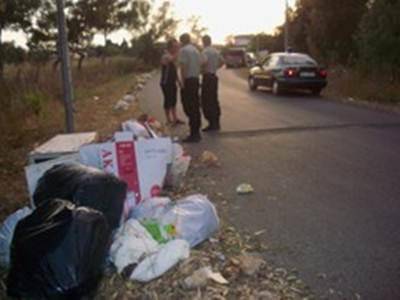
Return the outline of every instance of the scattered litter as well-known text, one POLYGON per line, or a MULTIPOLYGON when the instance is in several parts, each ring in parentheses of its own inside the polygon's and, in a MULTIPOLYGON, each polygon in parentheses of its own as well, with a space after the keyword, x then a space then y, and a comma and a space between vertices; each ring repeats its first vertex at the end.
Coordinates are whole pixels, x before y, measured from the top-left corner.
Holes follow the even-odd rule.
POLYGON ((277 295, 272 293, 272 292, 266 290, 264 291, 259 292, 255 295, 256 299, 261 300, 280 300, 281 298, 281 297, 277 295))
MULTIPOLYGON (((261 246, 242 240, 238 232, 232 227, 224 227, 219 235, 213 236, 220 226, 215 206, 204 195, 194 195, 175 201, 159 196, 163 187, 167 186, 180 189, 174 190, 176 198, 197 185, 193 182, 184 187, 183 180, 192 160, 177 142, 168 137, 168 129, 154 118, 144 115, 135 120, 123 122, 121 132, 116 132, 107 142, 81 145, 71 153, 46 154, 46 162, 42 164, 41 159, 35 161, 32 169, 28 165, 27 172, 28 185, 37 206, 36 211, 19 221, 15 220, 0 230, 0 264, 11 260, 7 286, 10 296, 25 298, 43 298, 66 297, 79 298, 94 289, 108 257, 107 271, 96 295, 103 299, 132 298, 134 292, 144 297, 173 299, 184 295, 191 299, 228 299, 232 298, 253 299, 274 299, 272 291, 281 291, 291 299, 304 298, 303 285, 295 278, 289 282, 287 275, 275 272, 259 255, 249 255, 231 256, 248 251, 261 251, 261 246), (134 281, 148 282, 161 276, 182 261, 178 268, 161 279, 145 285, 123 280, 128 278, 134 281), (122 183, 125 189, 116 197, 112 188, 115 182, 122 183), (92 171, 73 174, 68 171, 79 163, 79 168, 92 171), (189 247, 194 247, 206 240, 210 243, 191 252, 189 247), (254 276, 263 280, 252 280, 242 275, 254 276), (115 276, 111 263, 122 276, 115 276), (229 282, 236 283, 228 287, 229 282), (190 289, 184 292, 182 288, 190 289)), ((218 157, 210 151, 205 151, 199 161, 209 167, 220 165, 218 157)), ((125 95, 121 101, 124 110, 137 100, 134 87, 131 93, 125 95)), ((142 74, 137 79, 139 90, 143 87, 150 74, 142 74)), ((246 193, 253 192, 253 188, 249 185, 240 190, 246 193)), ((265 230, 254 232, 255 236, 263 234, 265 230)), ((222 204, 227 205, 227 201, 223 199, 222 204)))
POLYGON ((174 202, 169 201, 164 198, 160 198, 150 199, 146 201, 133 212, 133 217, 143 221, 147 219, 157 220, 160 226, 173 225, 175 229, 177 239, 183 239, 189 242, 190 246, 193 247, 199 244, 210 237, 214 233, 216 232, 219 226, 219 219, 214 205, 210 202, 206 196, 202 195, 193 195, 174 202))
POLYGON ((150 138, 150 134, 144 125, 135 120, 128 120, 130 121, 123 122, 122 125, 122 130, 125 131, 131 132, 133 133, 135 138, 150 138))
POLYGON ((117 268, 118 272, 121 273, 132 265, 138 265, 128 277, 134 280, 145 282, 150 281, 160 276, 181 260, 185 259, 189 257, 189 244, 183 240, 174 240, 170 241, 164 245, 160 245, 142 225, 136 220, 130 219, 119 229, 115 235, 114 241, 110 250, 110 256, 111 260, 117 268))
POLYGON ((100 212, 83 207, 75 207, 72 203, 60 200, 49 201, 38 207, 28 216, 20 221, 15 230, 11 251, 11 266, 7 281, 7 291, 9 296, 19 298, 53 298, 66 297, 78 299, 90 292, 94 289, 100 276, 107 252, 110 234, 106 219, 100 212))
POLYGON ((111 260, 116 267, 120 274, 127 267, 133 264, 138 264, 141 259, 146 256, 157 251, 160 246, 152 237, 148 231, 136 220, 131 219, 119 228, 115 234, 113 242, 110 249, 110 256, 111 260))
POLYGON ((217 243, 220 241, 218 239, 214 238, 209 238, 209 242, 212 243, 217 243))
POLYGON ((254 233, 254 236, 259 236, 263 234, 268 230, 264 229, 262 230, 260 230, 254 233))
POLYGON ((152 280, 160 276, 170 269, 175 265, 182 260, 189 258, 190 252, 190 246, 185 240, 181 240, 173 240, 161 247, 159 251, 145 258, 134 270, 130 278, 141 282, 147 282, 152 280))
POLYGON ((137 101, 136 97, 133 95, 128 93, 129 94, 127 94, 122 98, 122 102, 123 101, 127 103, 131 104, 137 101))
POLYGON ((121 100, 119 100, 114 106, 114 108, 113 106, 114 111, 127 111, 129 108, 130 104, 128 102, 121 100))
POLYGON ((4 268, 8 268, 10 264, 10 250, 13 237, 15 228, 20 220, 31 214, 32 210, 28 207, 25 207, 20 209, 6 218, 0 230, 0 266, 4 268))
POLYGON ((97 96, 94 96, 93 99, 94 101, 98 101, 101 99, 97 96))
POLYGON ((93 168, 78 164, 61 164, 53 167, 47 171, 40 179, 33 196, 34 206, 39 206, 47 201, 58 198, 70 201, 79 206, 87 206, 101 211, 106 217, 111 229, 116 229, 119 225, 121 220, 127 188, 126 184, 115 176, 93 168))
POLYGON ((260 269, 266 265, 266 263, 264 259, 257 255, 241 255, 236 258, 239 263, 239 266, 241 270, 245 275, 252 276, 256 274, 260 269))
POLYGON ((173 158, 171 166, 170 166, 166 180, 166 185, 176 188, 180 188, 183 184, 183 180, 189 168, 191 160, 190 156, 185 154, 182 146, 176 143, 173 143, 173 158))
POLYGON ((143 83, 139 83, 136 87, 136 91, 138 92, 142 91, 144 87, 144 83, 146 81, 142 81, 143 83))
POLYGON ((200 161, 204 164, 210 167, 215 167, 220 166, 219 164, 219 160, 217 156, 212 152, 210 151, 204 151, 201 156, 200 161))
POLYGON ((207 285, 209 279, 210 279, 217 283, 222 284, 226 284, 230 283, 219 273, 216 273, 212 271, 211 267, 207 266, 209 267, 204 267, 195 271, 192 275, 183 280, 183 284, 186 289, 195 289, 203 287, 207 285))
POLYGON ((250 184, 246 183, 242 183, 244 184, 240 184, 236 189, 237 194, 241 195, 250 194, 254 192, 254 191, 253 187, 250 184))

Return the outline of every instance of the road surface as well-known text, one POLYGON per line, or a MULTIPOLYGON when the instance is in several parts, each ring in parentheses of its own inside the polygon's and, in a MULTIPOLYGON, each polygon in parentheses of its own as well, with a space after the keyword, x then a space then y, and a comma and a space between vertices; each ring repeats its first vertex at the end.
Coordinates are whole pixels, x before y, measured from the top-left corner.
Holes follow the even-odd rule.
MULTIPOLYGON (((270 249, 264 254, 269 263, 289 269, 295 268, 319 298, 336 299, 356 299, 359 295, 364 299, 400 299, 400 116, 299 94, 276 97, 267 91, 250 92, 245 81, 232 70, 222 70, 220 74, 220 95, 223 113, 221 133, 205 135, 201 144, 190 146, 195 154, 205 149, 213 151, 220 157, 223 167, 216 186, 225 192, 229 202, 229 219, 237 227, 252 232, 265 230, 261 237, 270 249), (256 193, 247 197, 240 197, 235 194, 235 187, 241 182, 250 182, 256 193)), ((142 96, 143 109, 164 120, 157 76, 148 83, 142 96)))

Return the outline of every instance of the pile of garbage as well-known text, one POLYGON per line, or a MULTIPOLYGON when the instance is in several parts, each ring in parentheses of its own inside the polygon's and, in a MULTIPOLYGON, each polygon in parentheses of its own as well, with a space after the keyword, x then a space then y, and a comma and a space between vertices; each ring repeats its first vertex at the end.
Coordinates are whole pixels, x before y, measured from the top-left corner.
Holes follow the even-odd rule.
MULTIPOLYGON (((192 248, 196 247, 216 233, 220 225, 216 208, 205 195, 194 194, 175 201, 167 197, 160 197, 164 187, 179 187, 189 167, 191 159, 180 145, 159 133, 156 120, 146 117, 139 121, 131 120, 123 123, 120 131, 116 132, 111 140, 83 145, 74 153, 64 154, 49 160, 32 163, 25 168, 31 199, 30 206, 20 209, 5 220, 0 231, 0 266, 9 270, 6 282, 8 296, 22 298, 43 298, 62 297, 77 299, 94 292, 105 271, 110 269, 130 280, 138 282, 149 282, 161 276, 180 262, 188 260, 192 248)), ((207 269, 206 274, 224 283, 224 278, 207 269)))

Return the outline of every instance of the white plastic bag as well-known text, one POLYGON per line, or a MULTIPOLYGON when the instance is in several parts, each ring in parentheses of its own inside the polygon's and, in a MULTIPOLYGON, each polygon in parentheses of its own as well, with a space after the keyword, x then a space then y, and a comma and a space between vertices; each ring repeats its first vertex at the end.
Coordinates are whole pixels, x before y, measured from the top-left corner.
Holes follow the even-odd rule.
POLYGON ((129 279, 137 280, 141 282, 147 282, 152 280, 160 276, 170 269, 180 261, 189 258, 190 252, 190 247, 187 241, 183 240, 172 240, 162 247, 158 252, 151 255, 145 258, 135 269, 131 275, 129 279))
POLYGON ((215 207, 206 196, 197 194, 190 196, 175 202, 169 202, 160 198, 152 198, 145 201, 137 208, 134 211, 133 216, 139 220, 150 219, 157 220, 162 226, 169 225, 174 225, 176 233, 175 237, 178 239, 184 239, 193 247, 199 244, 210 237, 219 228, 219 219, 215 207))
POLYGON ((130 219, 122 226, 117 231, 110 249, 110 256, 111 260, 116 267, 119 273, 123 271, 125 267, 138 262, 149 254, 157 252, 160 246, 140 223, 134 219, 130 219))
POLYGON ((135 120, 130 120, 122 123, 122 130, 125 131, 132 132, 136 138, 142 137, 143 138, 149 138, 151 137, 145 126, 142 125, 142 124, 135 120))
POLYGON ((166 210, 170 209, 171 201, 168 197, 155 197, 142 202, 138 207, 136 207, 133 211, 131 215, 132 218, 140 220, 146 219, 161 220, 162 216, 165 214, 166 210))
POLYGON ((183 180, 189 168, 191 160, 191 157, 185 154, 181 145, 174 143, 173 146, 173 159, 167 175, 166 182, 167 185, 177 188, 181 186, 183 180))
POLYGON ((0 266, 4 268, 8 268, 10 263, 10 249, 12 241, 15 228, 20 220, 31 214, 32 210, 28 207, 23 207, 25 208, 20 209, 11 215, 7 217, 2 226, 0 230, 0 266))

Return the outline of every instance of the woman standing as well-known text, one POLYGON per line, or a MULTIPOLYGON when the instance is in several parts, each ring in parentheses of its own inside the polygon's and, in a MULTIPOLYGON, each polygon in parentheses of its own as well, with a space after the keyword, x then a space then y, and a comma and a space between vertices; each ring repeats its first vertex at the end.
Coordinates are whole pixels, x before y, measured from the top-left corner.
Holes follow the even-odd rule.
POLYGON ((179 44, 176 39, 172 39, 167 42, 167 47, 166 51, 161 60, 161 81, 160 83, 164 98, 164 107, 167 123, 173 125, 184 124, 184 122, 178 119, 176 110, 177 98, 177 84, 181 85, 178 76, 176 64, 177 59, 179 51, 179 44))

